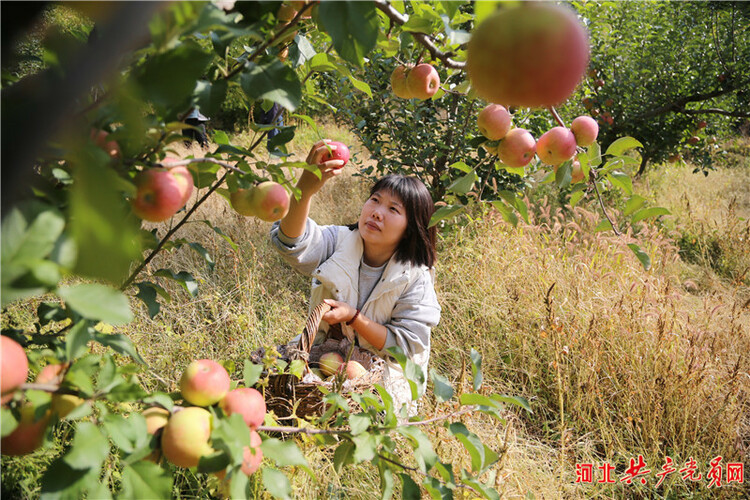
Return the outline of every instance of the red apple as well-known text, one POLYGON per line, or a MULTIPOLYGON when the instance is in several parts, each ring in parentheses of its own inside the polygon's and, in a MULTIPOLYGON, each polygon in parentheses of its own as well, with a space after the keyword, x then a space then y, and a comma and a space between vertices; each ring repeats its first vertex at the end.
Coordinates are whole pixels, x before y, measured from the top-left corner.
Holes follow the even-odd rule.
POLYGON ((510 114, 504 106, 497 104, 490 104, 483 109, 478 115, 477 122, 480 133, 485 137, 491 140, 501 140, 510 130, 512 118, 510 114))
POLYGON ((0 373, 0 392, 2 395, 2 404, 6 403, 12 399, 14 391, 22 384, 26 382, 28 371, 28 360, 25 352, 22 346, 14 340, 9 337, 3 335, 0 345, 0 356, 1 360, 0 373))
POLYGON ((478 95, 488 101, 508 106, 541 107, 556 105, 566 100, 573 92, 585 73, 589 58, 589 44, 585 29, 571 10, 544 2, 524 2, 521 6, 504 8, 489 16, 475 29, 468 44, 466 69, 472 84, 478 95))
POLYGON ((266 222, 273 222, 279 220, 285 216, 289 209, 290 198, 289 195, 282 185, 271 181, 265 181, 253 187, 250 194, 250 203, 255 216, 266 222))
POLYGON ((213 450, 209 443, 212 423, 210 414, 206 409, 195 407, 188 407, 177 412, 172 415, 163 429, 161 440, 162 452, 169 462, 180 467, 188 468, 197 466, 201 456, 212 454, 213 450))
POLYGON ((505 138, 501 140, 497 148, 497 155, 502 163, 514 168, 523 167, 529 163, 533 158, 536 151, 536 142, 531 133, 524 129, 516 128, 509 131, 505 138))
POLYGON ((673 154, 668 157, 668 161, 671 163, 674 163, 681 160, 681 158, 682 158, 680 154, 673 154))
POLYGON ((346 363, 346 374, 348 379, 355 379, 368 373, 366 369, 363 366, 363 365, 356 361, 351 360, 346 363))
POLYGON ((576 151, 576 140, 574 135, 570 129, 558 126, 551 129, 543 134, 537 142, 537 154, 542 161, 550 165, 557 165, 572 158, 576 151))
POLYGON ((46 428, 49 421, 49 412, 36 421, 34 419, 34 407, 31 405, 26 405, 20 408, 20 419, 17 427, 8 435, 2 438, 0 442, 0 449, 2 455, 15 456, 29 454, 41 446, 43 442, 46 428))
POLYGON ((249 476, 256 472, 260 466, 263 458, 263 454, 261 448, 262 440, 259 434, 255 430, 250 430, 250 446, 243 449, 243 462, 241 467, 241 471, 248 476, 249 476))
POLYGON ((330 146, 335 146, 335 148, 325 152, 321 157, 321 161, 324 162, 331 160, 341 160, 344 162, 342 166, 337 168, 342 168, 347 164, 350 157, 350 152, 348 146, 340 142, 336 141, 331 141, 326 143, 330 146))
POLYGON ((410 92, 407 85, 407 76, 409 71, 406 66, 401 65, 395 68, 390 77, 390 81, 393 93, 399 98, 408 99, 413 97, 410 92))
POLYGON ((691 145, 696 145, 700 140, 700 138, 696 136, 693 136, 689 138, 687 142, 691 145))
POLYGON ((707 126, 707 122, 704 120, 702 120, 697 123, 697 127, 699 130, 704 128, 707 126))
POLYGON ((109 135, 106 131, 94 129, 92 127, 90 134, 90 138, 97 146, 103 150, 112 158, 119 158, 121 155, 121 151, 118 143, 113 140, 108 140, 109 135))
POLYGON ((224 367, 215 361, 207 359, 192 361, 183 373, 180 382, 180 388, 183 398, 188 402, 197 406, 209 406, 219 402, 228 393, 230 386, 230 380, 229 375, 224 367))
POLYGON ((574 135, 577 145, 584 147, 593 143, 597 139, 599 126, 594 119, 589 116, 584 115, 575 118, 572 122, 570 129, 574 135))
MULTIPOLYGON (((170 167, 170 173, 177 178, 182 190, 183 196, 182 195, 183 206, 189 199, 193 192, 194 184, 193 178, 186 166, 178 166, 176 167, 170 167)), ((162 160, 162 164, 167 165, 181 161, 181 159, 172 157, 167 157, 162 160)))
POLYGON ((255 389, 251 388, 240 388, 231 391, 220 401, 220 406, 227 415, 238 413, 242 416, 246 424, 254 430, 263 423, 266 411, 266 404, 261 393, 255 389))
POLYGON ((590 98, 584 98, 582 101, 582 103, 585 109, 588 110, 589 110, 593 108, 593 100, 590 98))
POLYGON ((338 372, 343 362, 343 357, 339 353, 335 352, 329 352, 324 354, 320 357, 319 364, 320 369, 322 373, 326 376, 332 375, 338 372))
POLYGON ((131 201, 134 213, 142 219, 154 222, 159 222, 171 218, 184 204, 183 200, 186 188, 186 181, 182 175, 172 173, 171 169, 159 168, 151 168, 139 173, 135 179, 137 190, 136 197, 131 201))
POLYGON ((596 87, 604 87, 602 86, 606 83, 605 82, 603 79, 599 79, 594 82, 596 87))
POLYGON ((429 64, 423 63, 414 67, 408 74, 406 81, 408 91, 412 97, 423 100, 431 98, 438 90, 440 86, 440 78, 434 67, 429 64))
POLYGON ((285 23, 289 22, 297 15, 297 11, 290 5, 284 2, 280 7, 277 13, 277 19, 285 23))

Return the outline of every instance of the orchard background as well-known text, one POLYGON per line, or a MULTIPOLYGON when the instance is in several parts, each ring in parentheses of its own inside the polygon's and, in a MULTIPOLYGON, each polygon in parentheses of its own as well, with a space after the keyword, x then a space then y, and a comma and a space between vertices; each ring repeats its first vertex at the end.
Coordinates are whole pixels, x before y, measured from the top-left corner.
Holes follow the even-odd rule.
POLYGON ((24 346, 29 366, 27 381, 2 408, 2 435, 9 436, 20 423, 43 422, 24 439, 31 454, 2 456, 2 495, 23 498, 280 497, 308 498, 434 497, 571 497, 742 498, 748 495, 747 480, 709 488, 710 460, 749 464, 750 435, 750 271, 749 6, 743 2, 571 2, 590 37, 590 63, 576 92, 553 111, 512 107, 513 123, 539 138, 546 130, 586 113, 599 121, 599 139, 576 156, 587 176, 576 181, 570 160, 554 170, 536 158, 523 168, 501 164, 475 119, 486 103, 476 95, 462 65, 473 29, 497 9, 519 8, 512 2, 346 2, 7 3, 2 4, 2 334, 24 346), (146 432, 145 408, 183 406, 179 380, 191 360, 216 359, 238 385, 262 388, 267 370, 298 370, 300 366, 254 365, 246 360, 254 349, 285 343, 302 330, 307 314, 308 279, 289 270, 268 246, 269 223, 237 214, 229 203, 230 194, 271 179, 291 192, 310 145, 323 137, 341 141, 353 151, 349 166, 315 200, 312 216, 323 224, 355 221, 372 179, 389 171, 419 175, 430 188, 438 208, 439 243, 437 285, 444 316, 433 334, 431 369, 424 405, 413 425, 402 425, 380 399, 365 396, 361 411, 352 411, 331 395, 333 419, 279 421, 267 413, 261 431, 263 460, 257 473, 242 473, 244 446, 255 446, 243 421, 211 406, 213 454, 191 469, 147 460, 160 444, 146 432), (138 172, 159 166, 166 156, 183 159, 196 187, 182 208, 163 222, 144 222, 132 213, 138 172), (389 77, 397 65, 431 62, 440 76, 441 89, 429 100, 394 97, 389 77), (193 107, 209 117, 209 147, 183 143, 184 118, 193 107), (615 484, 577 484, 576 465, 614 465, 615 484), (654 486, 668 456, 679 468, 693 457, 704 479, 686 482, 676 472, 654 486), (279 103, 285 126, 270 140, 259 116, 279 103), (645 484, 618 480, 640 454, 651 471, 645 484), (44 366, 63 364, 64 379, 45 383, 37 376, 44 366))

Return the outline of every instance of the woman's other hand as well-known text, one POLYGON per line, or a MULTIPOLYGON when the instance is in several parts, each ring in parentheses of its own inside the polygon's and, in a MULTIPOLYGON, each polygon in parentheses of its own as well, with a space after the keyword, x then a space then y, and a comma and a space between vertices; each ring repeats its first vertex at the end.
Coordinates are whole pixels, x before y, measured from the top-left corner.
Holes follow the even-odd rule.
POLYGON ((351 320, 354 316, 356 312, 356 309, 346 303, 330 299, 324 299, 324 302, 333 308, 322 316, 322 320, 326 321, 330 325, 344 323, 351 320))
POLYGON ((316 166, 320 169, 321 175, 320 179, 315 173, 308 170, 303 172, 296 186, 302 191, 302 197, 310 197, 319 191, 327 180, 339 174, 344 163, 342 160, 333 160, 323 161, 323 159, 329 152, 329 150, 335 150, 337 146, 330 146, 326 144, 331 140, 325 139, 313 145, 306 159, 307 164, 316 166))

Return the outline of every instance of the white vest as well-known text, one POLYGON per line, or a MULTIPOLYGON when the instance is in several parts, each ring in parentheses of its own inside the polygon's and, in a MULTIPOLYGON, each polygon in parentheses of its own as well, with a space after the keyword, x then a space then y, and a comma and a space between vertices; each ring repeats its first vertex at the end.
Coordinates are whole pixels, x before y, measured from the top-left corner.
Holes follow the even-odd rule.
MULTIPOLYGON (((317 267, 312 273, 313 281, 310 304, 310 311, 325 299, 330 298, 356 307, 358 300, 360 263, 363 255, 363 242, 359 232, 343 227, 339 229, 335 250, 332 256, 317 267)), ((398 262, 392 257, 388 262, 379 281, 374 288, 360 312, 379 324, 388 324, 397 301, 413 282, 423 274, 433 272, 425 266, 416 266, 406 263, 398 262)), ((415 414, 417 408, 411 399, 411 392, 407 381, 399 364, 385 351, 380 351, 359 336, 360 346, 384 358, 386 362, 384 381, 384 387, 394 399, 394 407, 397 414, 403 404, 407 404, 410 416, 415 414)), ((421 385, 420 394, 424 393, 428 374, 429 348, 412 356, 412 361, 421 367, 426 382, 421 385)), ((352 328, 342 323, 345 335, 352 332, 352 328)), ((320 331, 326 332, 329 326, 322 321, 320 331)))

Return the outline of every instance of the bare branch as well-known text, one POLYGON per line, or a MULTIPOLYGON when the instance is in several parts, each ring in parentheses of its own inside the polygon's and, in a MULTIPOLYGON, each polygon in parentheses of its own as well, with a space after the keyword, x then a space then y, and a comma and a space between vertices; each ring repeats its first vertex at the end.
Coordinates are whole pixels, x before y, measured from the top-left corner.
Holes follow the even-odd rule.
POLYGON ((738 111, 729 111, 717 108, 708 108, 704 109, 692 110, 683 109, 675 112, 691 115, 710 114, 717 114, 732 117, 746 118, 750 118, 750 113, 746 112, 738 111))
POLYGON ((731 93, 746 87, 750 84, 750 79, 739 84, 705 93, 698 93, 680 98, 674 101, 650 110, 635 117, 635 119, 640 119, 652 117, 672 112, 685 112, 685 105, 692 102, 700 102, 731 93))
MULTIPOLYGON (((430 53, 433 58, 441 61, 446 67, 463 70, 465 67, 465 63, 451 59, 451 54, 443 52, 433 43, 426 34, 415 32, 409 32, 415 39, 419 43, 425 47, 430 53)), ((376 7, 388 17, 393 22, 401 26, 407 22, 408 18, 402 15, 385 0, 375 0, 376 7)))

